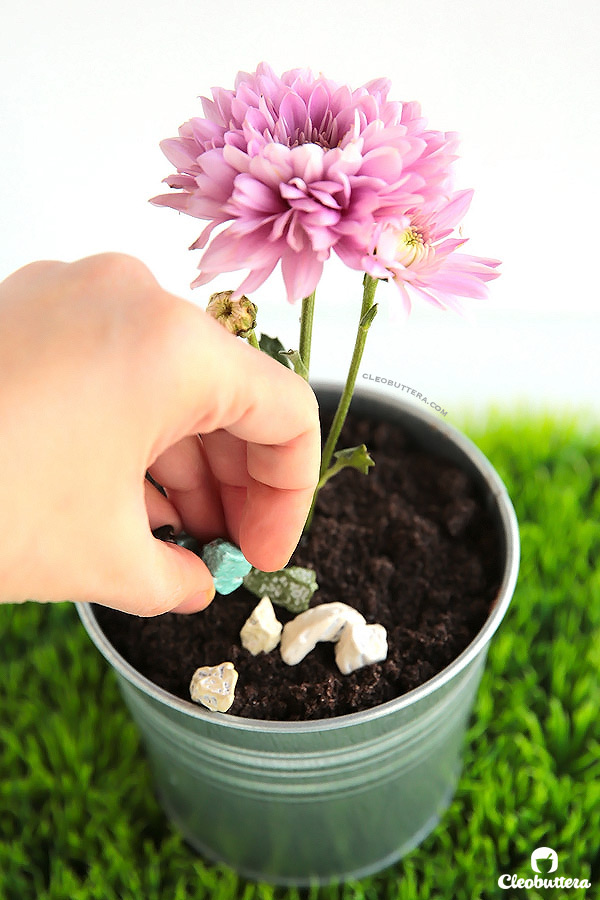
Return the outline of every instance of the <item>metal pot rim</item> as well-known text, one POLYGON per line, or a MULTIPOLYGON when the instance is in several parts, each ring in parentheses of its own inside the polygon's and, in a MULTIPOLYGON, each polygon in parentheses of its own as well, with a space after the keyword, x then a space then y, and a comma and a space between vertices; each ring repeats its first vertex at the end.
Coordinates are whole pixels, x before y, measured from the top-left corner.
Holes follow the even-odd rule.
MULTIPOLYGON (((413 705, 440 689, 458 675, 479 654, 485 649, 503 619, 512 597, 517 580, 519 565, 519 533, 515 512, 503 482, 483 453, 460 431, 404 398, 384 398, 374 392, 357 389, 354 396, 365 402, 375 403, 379 408, 388 408, 391 414, 400 410, 451 441, 482 475, 490 494, 495 500, 506 547, 506 556, 503 576, 496 598, 486 622, 473 640, 457 658, 439 673, 420 686, 398 697, 370 709, 335 717, 304 722, 251 719, 224 713, 205 711, 190 701, 183 700, 159 687, 140 673, 118 653, 100 628, 89 603, 76 603, 77 611, 92 641, 106 659, 124 678, 149 697, 186 715, 225 728, 266 732, 305 733, 349 727, 390 715, 413 705)), ((319 383, 314 389, 321 394, 339 394, 339 385, 332 383, 319 383)))

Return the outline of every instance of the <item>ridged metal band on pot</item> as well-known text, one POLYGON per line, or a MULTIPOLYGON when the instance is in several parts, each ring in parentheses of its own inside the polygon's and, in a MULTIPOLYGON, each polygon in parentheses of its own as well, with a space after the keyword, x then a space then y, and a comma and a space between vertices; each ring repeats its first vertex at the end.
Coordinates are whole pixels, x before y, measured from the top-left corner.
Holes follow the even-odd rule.
MULTIPOLYGON (((465 435, 444 421, 437 419, 425 409, 403 398, 388 399, 357 388, 352 403, 353 412, 391 421, 398 417, 398 409, 410 414, 411 426, 404 420, 404 425, 425 449, 434 444, 437 452, 456 462, 465 464, 481 487, 486 490, 494 501, 496 518, 505 546, 505 566, 498 592, 488 618, 477 636, 449 666, 424 684, 400 697, 370 709, 330 719, 302 722, 260 721, 264 731, 301 733, 327 730, 379 718, 413 705, 451 680, 487 645, 504 617, 515 588, 519 566, 519 534, 515 512, 503 482, 485 456, 465 435), (440 448, 438 442, 441 437, 447 446, 440 448)), ((118 654, 100 629, 89 604, 76 604, 81 619, 92 640, 105 658, 123 677, 148 695, 185 715, 227 728, 242 729, 257 727, 257 720, 226 714, 208 712, 165 691, 143 676, 118 654)), ((322 407, 333 407, 339 394, 339 388, 331 384, 315 386, 322 407)))

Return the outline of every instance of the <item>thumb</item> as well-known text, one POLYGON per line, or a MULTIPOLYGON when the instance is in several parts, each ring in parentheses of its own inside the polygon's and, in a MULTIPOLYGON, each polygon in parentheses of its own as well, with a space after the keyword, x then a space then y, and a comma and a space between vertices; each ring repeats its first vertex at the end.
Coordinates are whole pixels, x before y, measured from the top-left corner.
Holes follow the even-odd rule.
POLYGON ((127 606, 120 606, 125 611, 139 616, 150 617, 169 612, 175 612, 188 614, 197 612, 209 605, 215 595, 214 583, 210 572, 202 560, 191 551, 177 545, 156 539, 149 535, 150 547, 146 547, 144 553, 137 558, 141 561, 137 567, 130 559, 132 571, 137 569, 141 576, 135 579, 135 596, 129 596, 127 606))

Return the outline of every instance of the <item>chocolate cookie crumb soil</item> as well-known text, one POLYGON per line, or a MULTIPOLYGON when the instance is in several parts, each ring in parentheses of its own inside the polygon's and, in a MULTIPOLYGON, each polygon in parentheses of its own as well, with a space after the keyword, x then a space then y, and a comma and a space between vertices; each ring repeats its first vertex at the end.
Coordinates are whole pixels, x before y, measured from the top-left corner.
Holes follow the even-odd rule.
MULTIPOLYGON (((335 663, 333 643, 319 644, 299 665, 286 666, 277 650, 254 657, 241 646, 240 631, 257 601, 243 586, 228 596, 216 598, 206 610, 192 616, 169 614, 147 620, 96 606, 97 621, 118 652, 139 671, 162 688, 189 701, 189 682, 195 669, 230 659, 240 674, 230 714, 263 720, 306 720, 332 717, 367 709, 414 689, 442 670, 466 648, 484 624, 500 583, 501 563, 495 529, 470 478, 456 466, 413 447, 398 426, 349 416, 339 446, 366 444, 377 465, 365 477, 353 470, 343 470, 321 490, 311 530, 294 553, 291 564, 315 568, 319 587, 311 605, 338 600, 357 608, 369 623, 381 623, 387 631, 389 649, 387 660, 342 676, 335 663)), ((276 615, 284 625, 292 615, 277 607, 276 615)))

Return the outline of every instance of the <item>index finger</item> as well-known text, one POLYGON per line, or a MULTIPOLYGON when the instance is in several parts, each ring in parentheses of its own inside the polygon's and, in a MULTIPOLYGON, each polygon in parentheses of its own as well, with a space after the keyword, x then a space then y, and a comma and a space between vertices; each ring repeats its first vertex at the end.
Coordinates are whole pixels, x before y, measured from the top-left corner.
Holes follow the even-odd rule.
POLYGON ((247 558, 258 568, 267 571, 282 568, 288 560, 301 533, 312 498, 314 487, 312 481, 303 486, 302 479, 306 453, 303 434, 284 444, 270 445, 247 443, 224 429, 203 436, 203 444, 212 472, 220 486, 221 501, 229 535, 242 549, 247 558))
POLYGON ((298 541, 319 476, 320 452, 320 431, 316 398, 308 384, 295 373, 233 336, 203 312, 185 301, 172 298, 179 306, 181 328, 177 330, 176 365, 171 368, 170 377, 154 389, 163 392, 172 427, 155 450, 155 456, 184 436, 195 433, 202 434, 213 473, 220 484, 225 506, 235 495, 237 540, 248 559, 258 568, 278 568, 286 562, 298 541), (225 447, 221 435, 228 434, 229 446, 225 447))

